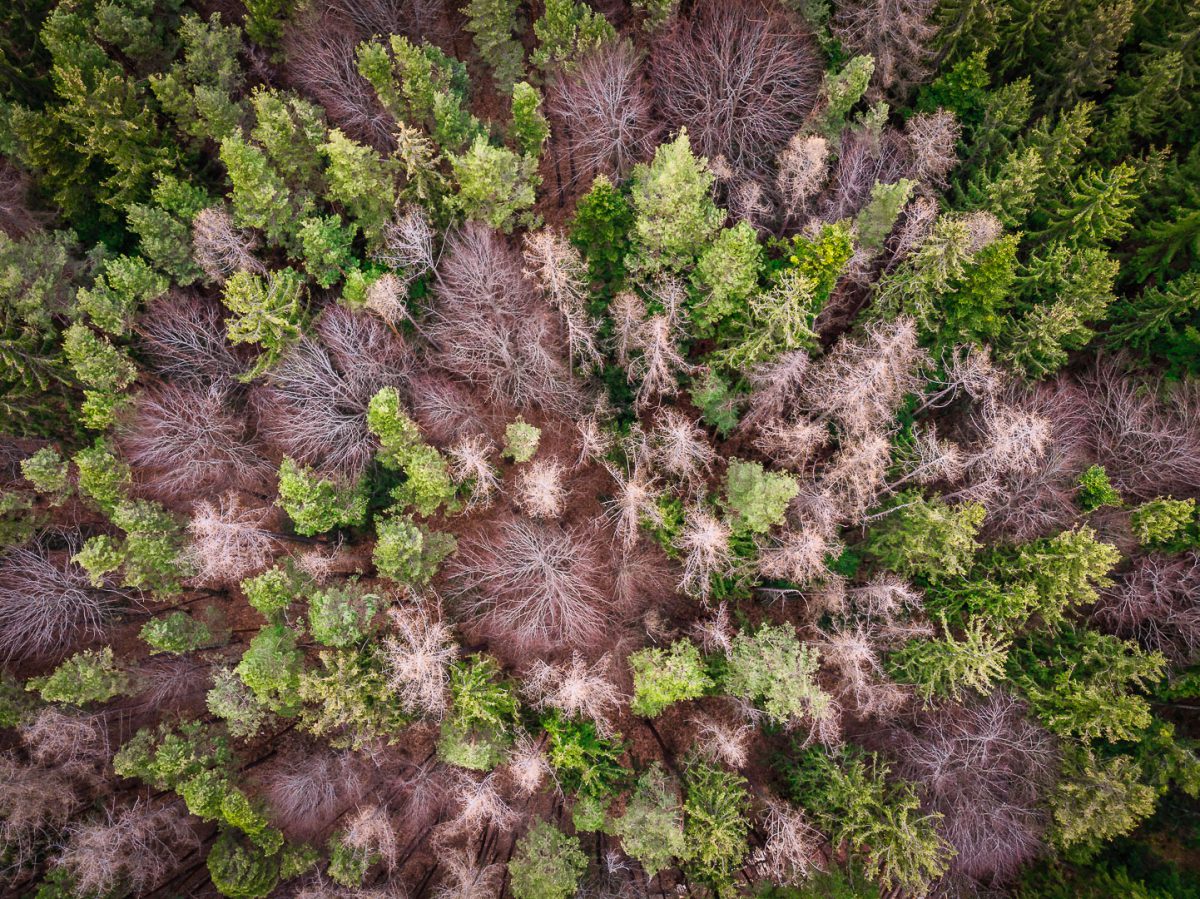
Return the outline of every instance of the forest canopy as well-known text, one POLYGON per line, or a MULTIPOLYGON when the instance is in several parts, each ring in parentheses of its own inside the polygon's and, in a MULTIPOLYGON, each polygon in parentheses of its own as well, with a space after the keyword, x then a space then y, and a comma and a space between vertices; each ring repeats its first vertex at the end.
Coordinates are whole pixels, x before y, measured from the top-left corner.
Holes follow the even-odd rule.
POLYGON ((1200 899, 1200 95, 1200 6, 1180 0, 332 0, 11 0, 0 5, 0 895, 36 899, 154 897, 441 899, 962 897, 1200 899))

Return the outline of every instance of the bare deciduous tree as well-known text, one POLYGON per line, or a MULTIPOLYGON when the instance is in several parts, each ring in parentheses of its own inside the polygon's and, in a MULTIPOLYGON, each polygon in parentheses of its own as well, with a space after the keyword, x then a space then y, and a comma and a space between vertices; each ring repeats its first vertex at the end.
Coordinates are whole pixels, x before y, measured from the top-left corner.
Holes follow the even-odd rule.
POLYGON ((389 617, 393 631, 384 644, 384 652, 389 674, 389 687, 398 694, 403 705, 412 711, 439 717, 446 711, 450 664, 457 658, 458 650, 451 628, 441 619, 440 611, 436 618, 423 606, 404 606, 391 610, 389 617))
POLYGON ((730 543, 731 532, 727 524, 700 507, 694 507, 685 514, 685 523, 676 545, 685 555, 680 587, 686 592, 706 600, 711 592, 713 576, 726 574, 731 570, 732 554, 730 543))
POLYGON ((157 805, 140 802, 119 812, 110 809, 98 820, 71 824, 66 830, 64 846, 56 862, 70 871, 75 888, 83 893, 106 894, 118 887, 136 894, 144 893, 161 884, 178 866, 186 854, 199 846, 199 841, 186 816, 174 805, 157 805))
POLYGON ((563 236, 549 229, 526 233, 524 246, 525 274, 537 283, 545 296, 559 312, 565 325, 571 364, 587 370, 599 371, 603 365, 603 358, 598 348, 596 324, 588 314, 589 280, 586 264, 578 252, 563 236))
POLYGON ((229 389, 215 385, 205 388, 166 383, 150 387, 137 394, 131 412, 119 427, 118 442, 140 485, 152 495, 166 500, 189 499, 222 490, 260 487, 272 470, 262 454, 262 447, 251 433, 244 413, 233 406, 229 389))
POLYGON ((253 233, 237 228, 228 209, 223 206, 214 206, 200 211, 192 221, 192 238, 194 259, 212 282, 222 284, 236 272, 245 271, 260 274, 265 273, 266 268, 253 254, 259 247, 259 241, 253 233))
POLYGON ((803 123, 818 99, 822 69, 815 46, 797 19, 789 18, 774 7, 750 2, 718 2, 707 0, 696 5, 689 17, 679 17, 655 44, 652 59, 652 79, 658 104, 672 127, 686 126, 697 152, 708 157, 722 156, 733 169, 750 174, 766 175, 778 154, 803 123))
POLYGON ((668 474, 680 479, 688 486, 698 486, 710 471, 716 453, 708 442, 706 433, 698 424, 674 408, 665 408, 650 435, 651 456, 656 466, 668 474))
POLYGON ((919 392, 923 383, 917 372, 928 363, 928 356, 919 346, 916 326, 912 320, 901 317, 888 322, 869 325, 863 339, 858 341, 843 337, 821 361, 810 369, 801 395, 808 407, 831 418, 851 435, 862 435, 887 426, 909 392, 919 392))
POLYGON ((1188 665, 1200 658, 1200 605, 1196 602, 1200 593, 1200 558, 1195 551, 1178 555, 1155 553, 1135 559, 1131 570, 1120 575, 1113 586, 1105 591, 1093 614, 1094 621, 1124 637, 1135 639, 1148 649, 1161 652, 1176 664, 1188 665))
POLYGON ((902 97, 910 87, 922 83, 927 77, 936 29, 931 20, 936 4, 931 0, 866 0, 862 2, 843 0, 837 3, 833 23, 834 34, 854 53, 871 55, 875 61, 873 83, 902 97))
POLYGON ((500 524, 483 538, 461 545, 448 567, 463 622, 498 641, 507 640, 519 648, 555 647, 582 648, 602 643, 613 612, 612 599, 606 588, 607 574, 604 559, 607 552, 593 533, 549 523, 513 521, 500 524))
POLYGON ((898 774, 923 786, 929 808, 944 815, 939 828, 957 852, 950 869, 985 886, 999 886, 1015 877, 1025 863, 1042 851, 1041 837, 1048 820, 1043 800, 1054 780, 1059 761, 1049 734, 1026 717, 1023 705, 999 690, 985 700, 968 707, 951 705, 942 710, 923 714, 910 733, 898 732, 893 745, 898 774))
POLYGON ((189 555, 197 567, 199 581, 210 584, 235 584, 250 575, 265 569, 273 559, 276 539, 268 524, 273 512, 270 508, 244 508, 237 494, 227 493, 215 503, 203 500, 196 503, 188 527, 191 540, 189 555))
POLYGON ((764 801, 767 808, 761 822, 766 837, 763 846, 763 874, 774 882, 783 885, 795 885, 806 879, 814 867, 818 867, 824 858, 820 848, 824 838, 807 820, 802 811, 777 798, 768 796, 764 801))
POLYGON ((412 360, 409 347, 394 331, 372 316, 356 314, 341 306, 330 306, 318 321, 314 335, 304 337, 283 356, 254 396, 263 437, 301 464, 314 465, 329 474, 356 479, 375 454, 376 443, 367 426, 366 415, 370 399, 383 387, 404 388, 412 360))
POLYGON ((568 497, 568 490, 564 482, 565 468, 558 460, 538 459, 525 464, 518 475, 516 483, 516 502, 524 512, 534 518, 555 519, 563 514, 568 497))
POLYGON ((803 222, 804 217, 810 212, 811 203, 823 188, 828 178, 829 142, 823 137, 797 133, 791 137, 787 145, 779 154, 777 160, 776 189, 780 197, 782 217, 787 221, 803 222))
POLYGON ((523 277, 520 259, 497 234, 478 223, 469 223, 450 239, 447 253, 439 267, 436 289, 439 300, 428 333, 438 350, 437 357, 445 368, 485 388, 493 400, 502 400, 519 407, 534 404, 565 413, 577 408, 580 401, 565 360, 559 350, 562 340, 550 310, 535 298, 532 285, 523 277))
POLYGON ((484 508, 490 505, 500 486, 498 474, 491 460, 496 450, 495 444, 486 436, 476 435, 462 438, 448 448, 451 476, 457 484, 467 486, 470 492, 465 509, 484 508))
POLYGON ((626 176, 635 164, 651 156, 656 142, 658 127, 651 111, 651 101, 643 79, 637 52, 628 41, 610 41, 577 61, 572 72, 557 74, 549 84, 546 105, 552 128, 554 153, 562 176, 572 183, 586 184, 601 173, 620 179, 626 176))
POLYGON ((0 560, 0 654, 7 660, 61 657, 81 642, 102 635, 119 605, 119 594, 92 588, 85 572, 74 563, 58 564, 38 550, 13 547, 0 560))
POLYGON ((227 339, 218 304, 193 294, 173 291, 153 303, 138 321, 137 330, 142 340, 142 346, 152 366, 158 374, 176 383, 204 387, 230 385, 243 368, 227 339))
POLYGON ((606 654, 594 663, 588 663, 578 652, 574 652, 569 663, 553 665, 540 660, 535 661, 524 678, 521 688, 531 697, 534 708, 559 710, 568 716, 582 716, 594 722, 602 734, 612 736, 615 732, 612 717, 625 699, 615 684, 601 673, 611 667, 611 659, 606 654))

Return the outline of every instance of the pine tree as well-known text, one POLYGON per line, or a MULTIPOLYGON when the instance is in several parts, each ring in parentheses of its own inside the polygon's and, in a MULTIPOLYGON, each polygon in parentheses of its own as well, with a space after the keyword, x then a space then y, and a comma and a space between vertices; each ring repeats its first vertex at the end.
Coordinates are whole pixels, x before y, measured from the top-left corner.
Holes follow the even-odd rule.
POLYGON ((517 14, 518 3, 513 0, 470 0, 461 11, 467 18, 466 29, 472 33, 475 46, 480 56, 491 69, 497 89, 502 95, 511 92, 514 83, 521 77, 524 59, 524 49, 515 36, 519 26, 517 14))

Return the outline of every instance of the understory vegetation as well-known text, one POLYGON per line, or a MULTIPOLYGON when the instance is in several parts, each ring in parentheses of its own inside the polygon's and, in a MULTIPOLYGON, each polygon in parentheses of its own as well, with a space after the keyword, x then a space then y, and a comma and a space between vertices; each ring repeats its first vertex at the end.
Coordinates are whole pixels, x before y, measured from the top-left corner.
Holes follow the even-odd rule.
POLYGON ((35 899, 216 896, 572 899, 958 897, 1200 899, 1200 165, 1200 6, 1181 0, 398 0, 11 0, 0 10, 0 895, 35 899))

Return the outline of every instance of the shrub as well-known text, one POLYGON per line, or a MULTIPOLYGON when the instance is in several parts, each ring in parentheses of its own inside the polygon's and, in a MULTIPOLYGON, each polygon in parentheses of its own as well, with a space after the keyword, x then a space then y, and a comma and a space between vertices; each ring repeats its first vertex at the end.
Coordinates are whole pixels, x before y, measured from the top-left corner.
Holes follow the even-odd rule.
POLYGON ((577 839, 564 834, 547 821, 539 821, 519 840, 509 865, 512 892, 516 899, 567 899, 575 893, 581 876, 587 868, 587 858, 581 850, 577 839))
POLYGON ((646 717, 655 717, 671 703, 698 698, 714 685, 705 669, 705 664, 695 644, 687 640, 677 640, 668 649, 646 648, 629 655, 629 662, 634 674, 634 696, 631 706, 632 713, 646 717))

